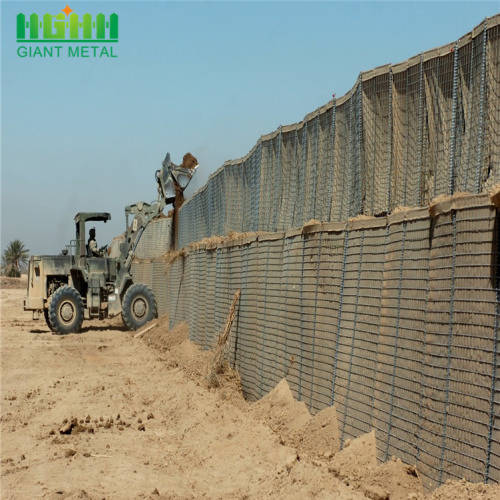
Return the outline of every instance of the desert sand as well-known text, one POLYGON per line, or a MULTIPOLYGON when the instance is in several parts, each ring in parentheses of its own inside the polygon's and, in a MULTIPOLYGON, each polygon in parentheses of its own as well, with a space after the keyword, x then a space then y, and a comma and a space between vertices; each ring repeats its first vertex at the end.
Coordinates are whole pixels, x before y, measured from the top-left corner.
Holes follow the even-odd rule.
POLYGON ((335 410, 331 407, 311 417, 304 404, 294 399, 285 379, 259 402, 248 402, 241 395, 237 373, 229 370, 219 376, 220 387, 209 388, 206 380, 213 354, 188 341, 189 324, 182 324, 169 331, 167 318, 160 318, 156 326, 139 336, 124 329, 120 319, 85 322, 81 333, 64 336, 53 335, 43 320, 33 321, 31 313, 23 311, 24 283, 2 279, 0 294, 1 322, 1 499, 6 500, 59 499, 263 499, 355 499, 499 500, 500 487, 459 481, 449 483, 425 496, 417 469, 394 458, 386 464, 377 464, 374 432, 346 442, 340 451, 335 410))

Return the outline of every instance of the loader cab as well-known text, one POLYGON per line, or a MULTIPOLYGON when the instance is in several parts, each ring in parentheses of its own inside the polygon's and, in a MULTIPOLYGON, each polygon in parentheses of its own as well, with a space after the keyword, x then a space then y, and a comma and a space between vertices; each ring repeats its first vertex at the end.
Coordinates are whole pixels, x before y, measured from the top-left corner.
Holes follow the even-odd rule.
POLYGON ((76 239, 75 258, 80 266, 84 266, 86 259, 89 256, 87 246, 86 237, 87 239, 86 222, 106 222, 111 219, 111 215, 108 213, 92 213, 80 212, 75 216, 76 232, 76 239))

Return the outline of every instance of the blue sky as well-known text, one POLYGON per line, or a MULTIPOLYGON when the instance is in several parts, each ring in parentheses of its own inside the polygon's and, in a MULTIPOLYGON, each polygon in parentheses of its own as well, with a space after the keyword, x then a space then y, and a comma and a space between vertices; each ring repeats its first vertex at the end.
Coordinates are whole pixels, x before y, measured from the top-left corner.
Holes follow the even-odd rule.
POLYGON ((139 200, 150 201, 156 198, 155 173, 168 150, 177 164, 188 150, 197 157, 201 166, 187 192, 188 196, 227 160, 244 156, 262 136, 282 125, 298 122, 308 113, 328 102, 334 92, 338 98, 353 86, 359 73, 383 64, 400 62, 421 52, 454 41, 500 10, 500 1, 397 2, 393 1, 347 2, 160 2, 81 2, 65 0, 61 2, 1 2, 1 249, 17 237, 35 254, 57 254, 74 236, 73 218, 78 211, 108 211, 113 219, 105 226, 98 226, 97 242, 104 245, 125 229, 124 207, 139 200), (22 58, 17 55, 16 14, 58 14, 67 4, 78 14, 119 14, 119 43, 113 45, 116 58, 22 58))

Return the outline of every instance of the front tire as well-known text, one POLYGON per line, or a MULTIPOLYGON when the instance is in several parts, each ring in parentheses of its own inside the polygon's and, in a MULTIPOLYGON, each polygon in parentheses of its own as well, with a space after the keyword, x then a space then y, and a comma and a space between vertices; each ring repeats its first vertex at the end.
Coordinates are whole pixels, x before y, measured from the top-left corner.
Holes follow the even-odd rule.
POLYGON ((44 309, 43 312, 46 323, 49 328, 53 333, 54 331, 54 330, 50 322, 49 317, 49 313, 47 309, 44 309))
POLYGON ((76 289, 68 285, 64 285, 56 290, 52 297, 48 310, 48 318, 52 331, 57 334, 61 334, 78 333, 81 327, 83 320, 83 305, 81 297, 76 289))
POLYGON ((124 325, 130 330, 136 330, 157 316, 157 303, 153 291, 144 284, 138 283, 130 286, 125 293, 122 305, 122 317, 124 325))

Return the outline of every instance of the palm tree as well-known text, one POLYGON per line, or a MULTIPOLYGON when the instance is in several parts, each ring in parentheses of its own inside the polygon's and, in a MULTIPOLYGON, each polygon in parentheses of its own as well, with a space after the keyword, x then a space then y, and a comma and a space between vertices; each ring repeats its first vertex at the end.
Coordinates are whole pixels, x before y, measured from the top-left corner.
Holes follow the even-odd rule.
POLYGON ((29 256, 29 251, 19 239, 15 239, 17 240, 11 241, 2 255, 2 269, 8 277, 19 277, 22 271, 26 269, 29 256))

